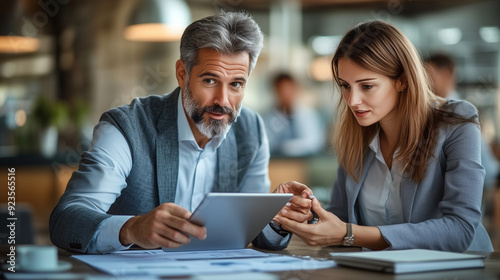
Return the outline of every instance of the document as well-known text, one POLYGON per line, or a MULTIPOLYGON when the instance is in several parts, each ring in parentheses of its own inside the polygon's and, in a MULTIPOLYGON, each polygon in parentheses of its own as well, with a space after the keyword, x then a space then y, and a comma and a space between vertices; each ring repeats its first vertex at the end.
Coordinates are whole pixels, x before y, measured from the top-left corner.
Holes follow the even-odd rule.
POLYGON ((177 260, 193 260, 214 259, 237 258, 265 257, 269 256, 267 254, 256 250, 250 249, 237 249, 233 250, 219 250, 197 251, 171 252, 167 252, 159 250, 140 250, 118 251, 113 253, 113 255, 122 255, 131 256, 133 255, 145 257, 163 258, 177 260))
POLYGON ((329 253, 335 262, 340 265, 398 274, 404 273, 444 270, 457 269, 480 268, 484 268, 484 260, 485 256, 480 255, 429 250, 419 249, 412 249, 410 250, 394 250, 378 251, 362 252, 340 253, 329 253))
POLYGON ((142 275, 167 276, 177 276, 210 273, 255 272, 265 272, 289 270, 309 270, 333 267, 336 264, 330 260, 318 260, 311 258, 302 258, 284 255, 269 254, 250 249, 233 250, 196 251, 184 252, 165 252, 161 250, 156 250, 124 251, 102 255, 74 255, 72 257, 104 272, 117 276, 138 276, 142 275))

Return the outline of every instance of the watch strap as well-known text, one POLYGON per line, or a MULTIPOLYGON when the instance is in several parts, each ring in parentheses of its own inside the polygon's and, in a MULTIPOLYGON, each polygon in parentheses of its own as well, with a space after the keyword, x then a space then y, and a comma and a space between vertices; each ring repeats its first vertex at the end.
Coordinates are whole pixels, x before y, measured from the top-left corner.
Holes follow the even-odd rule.
POLYGON ((353 236, 352 231, 352 224, 350 223, 348 223, 346 224, 347 228, 347 232, 346 236, 349 237, 353 236))
POLYGON ((352 246, 354 243, 354 236, 352 232, 352 224, 350 223, 346 223, 347 231, 346 235, 343 240, 342 245, 347 246, 352 246))

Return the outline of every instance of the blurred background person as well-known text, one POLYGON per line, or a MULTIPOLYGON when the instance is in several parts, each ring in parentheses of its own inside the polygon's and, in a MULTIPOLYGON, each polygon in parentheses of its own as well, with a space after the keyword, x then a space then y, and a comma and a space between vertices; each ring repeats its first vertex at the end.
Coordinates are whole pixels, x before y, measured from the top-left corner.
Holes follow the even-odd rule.
POLYGON ((431 79, 434 93, 439 96, 446 99, 459 99, 460 97, 456 91, 455 64, 454 59, 450 55, 443 53, 435 53, 430 56, 425 60, 426 68, 428 74, 431 79))
POLYGON ((276 105, 268 112, 263 112, 263 118, 265 123, 269 141, 271 156, 302 156, 316 154, 323 150, 325 142, 325 133, 319 113, 311 106, 301 100, 301 87, 298 81, 290 74, 286 72, 282 72, 275 75, 272 81, 272 88, 275 94, 276 105))
MULTIPOLYGON (((456 70, 455 61, 452 56, 446 53, 434 53, 425 59, 425 64, 427 72, 432 82, 433 92, 440 97, 447 99, 460 99, 460 97, 456 91, 456 70)), ((490 146, 482 136, 481 147, 481 161, 486 173, 484 183, 485 190, 493 187, 498 177, 499 173, 500 165, 493 153, 490 146)))

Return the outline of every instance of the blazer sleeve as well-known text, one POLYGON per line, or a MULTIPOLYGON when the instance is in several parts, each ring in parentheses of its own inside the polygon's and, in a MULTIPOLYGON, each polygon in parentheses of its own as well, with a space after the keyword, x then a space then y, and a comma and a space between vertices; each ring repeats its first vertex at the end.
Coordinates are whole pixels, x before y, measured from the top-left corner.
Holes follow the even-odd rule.
POLYGON ((410 222, 396 225, 379 226, 381 233, 392 249, 401 249, 418 248, 461 252, 467 250, 474 239, 476 230, 480 224, 481 218, 480 206, 482 195, 483 182, 485 173, 480 161, 480 132, 479 125, 472 123, 466 123, 450 126, 440 130, 440 137, 434 159, 429 160, 425 178, 417 187, 413 205, 403 205, 403 207, 413 207, 410 222), (442 188, 442 191, 432 192, 433 188, 442 188), (439 173, 442 165, 444 174, 439 173), (429 193, 435 194, 432 198, 429 193), (435 208, 431 210, 423 208, 435 208))
POLYGON ((348 213, 349 206, 348 205, 348 199, 346 189, 346 178, 347 174, 345 170, 342 166, 339 166, 337 170, 337 175, 332 191, 330 203, 326 210, 331 212, 337 216, 341 220, 344 222, 349 222, 348 213))
POLYGON ((94 136, 90 149, 82 154, 78 170, 74 172, 64 193, 52 213, 49 222, 50 238, 55 245, 66 250, 82 253, 96 253, 88 251, 89 246, 101 223, 112 215, 106 214, 110 206, 120 194, 122 189, 126 187, 126 177, 131 167, 131 159, 126 140, 114 126, 105 122, 99 122, 94 131, 94 136))

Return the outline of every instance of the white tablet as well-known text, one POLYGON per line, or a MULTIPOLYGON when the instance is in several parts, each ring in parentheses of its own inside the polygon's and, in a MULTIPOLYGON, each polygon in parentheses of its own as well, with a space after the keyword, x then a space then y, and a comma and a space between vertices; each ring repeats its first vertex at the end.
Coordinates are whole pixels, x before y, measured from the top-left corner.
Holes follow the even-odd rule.
POLYGON ((207 230, 207 237, 204 241, 191 236, 191 242, 178 248, 162 248, 166 252, 177 251, 212 250, 235 249, 244 249, 262 230, 285 205, 293 196, 293 194, 255 193, 208 193, 189 219, 194 223, 200 225, 205 226, 207 230))

